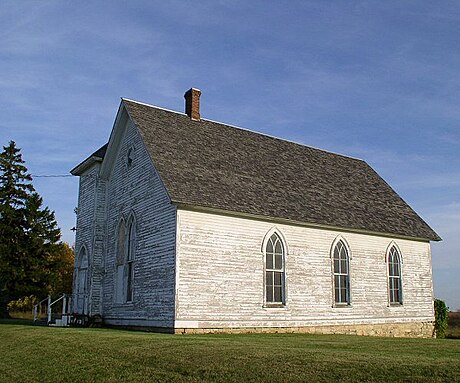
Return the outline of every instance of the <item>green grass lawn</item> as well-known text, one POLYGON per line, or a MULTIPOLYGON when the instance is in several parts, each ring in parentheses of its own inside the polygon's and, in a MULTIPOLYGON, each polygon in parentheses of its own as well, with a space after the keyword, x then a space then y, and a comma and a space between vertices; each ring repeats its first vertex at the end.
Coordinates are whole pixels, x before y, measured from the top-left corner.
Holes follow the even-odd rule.
POLYGON ((227 335, 180 335, 158 334, 106 329, 53 328, 23 325, 25 323, 2 321, 0 325, 0 382, 7 382, 193 382, 335 382, 339 381, 362 382, 460 382, 460 341, 452 339, 441 340, 431 339, 401 339, 349 336, 281 334, 227 335))

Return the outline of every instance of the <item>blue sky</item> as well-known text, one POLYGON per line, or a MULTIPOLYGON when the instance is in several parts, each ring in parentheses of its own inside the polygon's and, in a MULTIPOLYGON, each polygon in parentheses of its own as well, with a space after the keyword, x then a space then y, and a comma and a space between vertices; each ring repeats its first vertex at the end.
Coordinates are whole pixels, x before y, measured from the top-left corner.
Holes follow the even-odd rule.
MULTIPOLYGON (((452 309, 460 308, 460 120, 460 6, 459 2, 397 1, 166 1, 86 1, 74 2, 52 1, 3 1, 0 10, 0 97, 2 116, 0 123, 0 144, 5 145, 13 138, 21 149, 30 171, 34 175, 68 174, 70 169, 107 141, 121 96, 179 111, 184 111, 183 93, 192 86, 202 89, 202 116, 320 148, 364 159, 442 236, 443 242, 432 244, 435 295, 447 301, 452 309)), ((73 243, 78 180, 72 177, 34 178, 34 185, 50 208, 55 211, 66 242, 73 243)))

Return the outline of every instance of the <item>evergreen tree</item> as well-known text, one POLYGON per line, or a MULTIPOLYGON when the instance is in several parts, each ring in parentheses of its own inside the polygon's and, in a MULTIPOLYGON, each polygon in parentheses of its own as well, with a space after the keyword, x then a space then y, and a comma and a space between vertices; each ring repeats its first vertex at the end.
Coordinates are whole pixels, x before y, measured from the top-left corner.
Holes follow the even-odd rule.
POLYGON ((50 285, 55 271, 53 267, 52 257, 59 249, 60 230, 58 229, 54 214, 46 207, 42 207, 43 199, 34 191, 27 200, 25 210, 24 242, 23 245, 27 260, 23 288, 18 288, 18 293, 22 296, 33 294, 37 296, 44 295, 51 289, 50 285))
POLYGON ((8 316, 6 308, 9 301, 29 294, 42 294, 49 290, 49 285, 53 271, 50 267, 50 259, 60 237, 60 233, 53 213, 47 208, 42 207, 42 199, 35 191, 31 183, 32 177, 27 173, 20 151, 12 140, 0 155, 0 317, 8 316))

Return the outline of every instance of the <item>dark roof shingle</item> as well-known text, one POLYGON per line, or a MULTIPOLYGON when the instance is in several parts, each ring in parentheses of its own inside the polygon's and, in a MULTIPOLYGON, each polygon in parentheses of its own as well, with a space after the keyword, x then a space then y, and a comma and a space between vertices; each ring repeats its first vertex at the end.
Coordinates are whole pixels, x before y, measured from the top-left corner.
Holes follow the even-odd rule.
POLYGON ((440 240, 439 236, 425 223, 369 165, 361 160, 351 158, 207 120, 193 121, 185 114, 173 112, 123 99, 126 110, 138 128, 155 166, 163 181, 172 201, 198 206, 269 217, 287 219, 307 223, 434 240, 440 240))
POLYGON ((107 142, 106 144, 101 147, 93 153, 90 157, 95 157, 103 159, 105 156, 107 150, 108 144, 107 142))

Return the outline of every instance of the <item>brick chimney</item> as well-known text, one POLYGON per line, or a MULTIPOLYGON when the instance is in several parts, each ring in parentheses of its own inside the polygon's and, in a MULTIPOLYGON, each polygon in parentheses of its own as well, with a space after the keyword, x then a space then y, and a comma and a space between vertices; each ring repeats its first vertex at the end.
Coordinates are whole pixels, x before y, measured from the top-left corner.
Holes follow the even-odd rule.
POLYGON ((200 98, 201 92, 200 90, 195 88, 191 88, 191 89, 187 91, 184 95, 185 101, 185 112, 192 120, 196 121, 200 121, 200 98))

